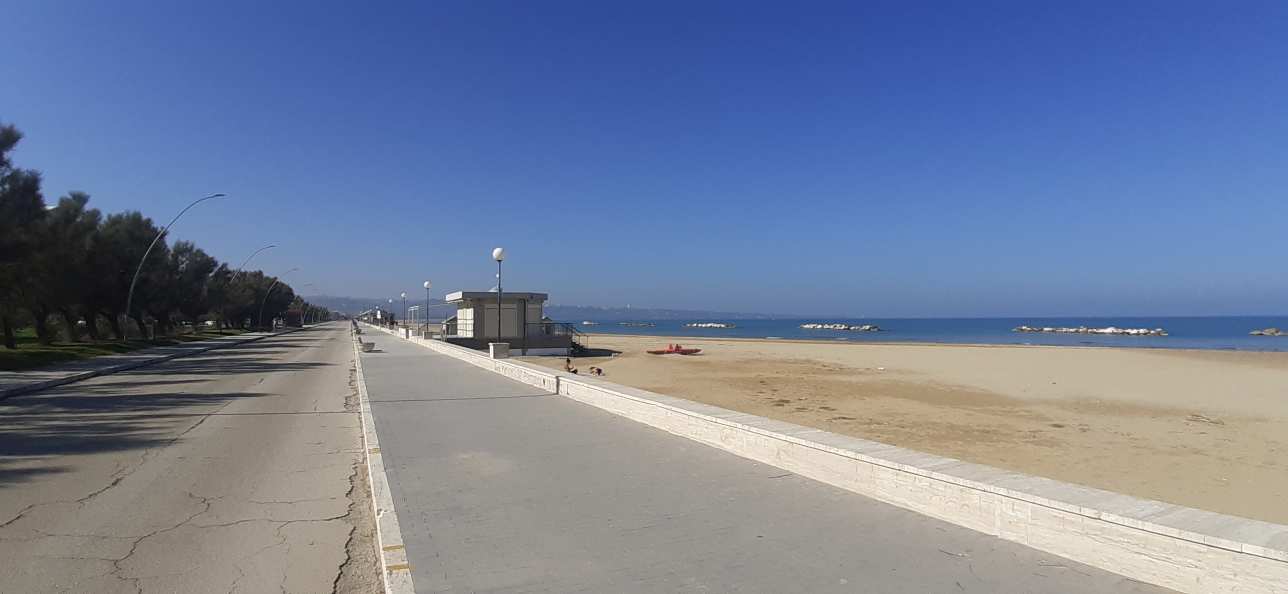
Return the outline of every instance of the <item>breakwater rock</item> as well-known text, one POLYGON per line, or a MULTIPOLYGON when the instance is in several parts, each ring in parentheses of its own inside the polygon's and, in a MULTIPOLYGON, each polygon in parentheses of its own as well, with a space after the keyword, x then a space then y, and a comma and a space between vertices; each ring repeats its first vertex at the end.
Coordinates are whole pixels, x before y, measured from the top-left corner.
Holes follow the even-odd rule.
POLYGON ((1267 328, 1259 330, 1255 330, 1249 333, 1251 336, 1288 336, 1288 330, 1282 330, 1276 327, 1267 328))
POLYGON ((1022 325, 1013 329, 1014 332, 1043 333, 1088 334, 1137 336, 1168 336, 1167 331, 1161 328, 1123 328, 1113 327, 1093 328, 1084 326, 1074 327, 1033 327, 1022 325))
POLYGON ((842 323, 808 323, 798 326, 803 329, 818 330, 836 330, 849 331, 872 332, 877 332, 882 330, 877 325, 871 324, 853 325, 842 323))

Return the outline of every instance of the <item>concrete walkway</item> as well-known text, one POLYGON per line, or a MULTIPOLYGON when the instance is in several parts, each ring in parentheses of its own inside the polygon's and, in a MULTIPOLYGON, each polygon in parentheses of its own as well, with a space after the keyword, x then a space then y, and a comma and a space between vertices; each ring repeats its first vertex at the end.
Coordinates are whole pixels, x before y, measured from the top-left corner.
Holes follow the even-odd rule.
POLYGON ((274 333, 256 332, 164 346, 152 347, 115 355, 108 355, 54 365, 30 370, 12 371, 0 371, 0 399, 45 388, 140 367, 176 358, 200 353, 216 348, 245 343, 274 335, 274 333))
POLYGON ((361 355, 367 386, 417 591, 422 592, 1158 592, 1154 587, 896 508, 677 437, 556 395, 552 395, 393 337, 376 335, 377 352, 361 355))

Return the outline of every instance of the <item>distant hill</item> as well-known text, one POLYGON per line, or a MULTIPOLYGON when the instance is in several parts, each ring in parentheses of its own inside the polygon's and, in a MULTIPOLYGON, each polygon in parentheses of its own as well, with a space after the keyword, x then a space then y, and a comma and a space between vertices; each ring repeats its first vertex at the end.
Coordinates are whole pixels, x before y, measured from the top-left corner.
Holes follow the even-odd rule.
MULTIPOLYGON (((575 322, 583 320, 606 321, 649 320, 709 320, 732 319, 771 319, 792 317, 778 315, 697 310, 693 310, 565 305, 547 305, 545 314, 553 320, 575 322)), ((336 311, 352 315, 379 305, 389 308, 387 299, 319 295, 303 297, 309 302, 336 311)), ((440 299, 431 299, 431 319, 442 319, 455 314, 454 308, 440 299)), ((423 304, 423 298, 412 300, 409 295, 408 306, 423 304)), ((401 299, 396 299, 394 305, 396 311, 402 307, 401 299)))
MULTIPOLYGON (((335 311, 351 315, 379 306, 385 309, 391 309, 387 299, 334 296, 317 295, 302 297, 308 302, 335 311)), ((455 313, 454 307, 445 303, 440 299, 430 299, 430 319, 438 319, 447 317, 455 313)), ((408 308, 425 303, 422 295, 421 299, 413 299, 410 294, 407 303, 408 308)), ((396 312, 400 311, 402 307, 402 299, 395 299, 392 309, 396 312)))

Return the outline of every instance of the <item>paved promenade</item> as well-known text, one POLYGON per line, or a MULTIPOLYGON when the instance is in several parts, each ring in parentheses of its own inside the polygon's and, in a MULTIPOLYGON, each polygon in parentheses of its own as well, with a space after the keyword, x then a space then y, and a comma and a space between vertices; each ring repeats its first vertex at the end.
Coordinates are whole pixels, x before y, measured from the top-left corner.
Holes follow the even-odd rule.
POLYGON ((417 591, 439 592, 1156 592, 1160 589, 874 501, 672 435, 508 379, 388 335, 373 333, 379 351, 361 355, 367 386, 417 591))

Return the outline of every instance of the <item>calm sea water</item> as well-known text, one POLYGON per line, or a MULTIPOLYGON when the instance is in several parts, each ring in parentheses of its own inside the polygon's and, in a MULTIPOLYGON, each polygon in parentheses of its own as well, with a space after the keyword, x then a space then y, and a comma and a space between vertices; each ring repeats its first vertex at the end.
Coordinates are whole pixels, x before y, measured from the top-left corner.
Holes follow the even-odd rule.
POLYGON ((698 320, 638 320, 655 323, 653 327, 620 326, 617 321, 603 321, 598 325, 584 325, 577 320, 577 328, 589 334, 600 333, 669 336, 763 338, 841 340, 855 342, 906 342, 1051 345, 1279 351, 1288 351, 1288 337, 1260 337, 1247 335, 1252 330, 1273 327, 1288 329, 1288 316, 1267 317, 1007 318, 927 319, 860 319, 826 318, 761 320, 714 319, 698 320), (1015 333, 1011 330, 1018 325, 1039 326, 1074 326, 1136 328, 1162 328, 1170 332, 1168 337, 1138 337, 1068 334, 1015 333), (850 324, 877 324, 883 332, 859 332, 800 329, 799 325, 808 322, 840 322, 850 324), (730 322, 737 326, 732 329, 684 328, 685 322, 730 322))

